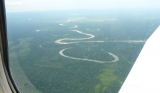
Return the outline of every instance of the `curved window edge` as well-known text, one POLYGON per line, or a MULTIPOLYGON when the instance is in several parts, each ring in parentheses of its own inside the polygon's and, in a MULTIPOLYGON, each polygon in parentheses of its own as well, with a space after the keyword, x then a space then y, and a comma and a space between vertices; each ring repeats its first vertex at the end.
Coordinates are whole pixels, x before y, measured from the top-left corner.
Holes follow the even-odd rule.
POLYGON ((11 76, 10 69, 9 70, 8 54, 8 48, 7 33, 6 20, 5 7, 4 0, 0 0, 0 92, 5 93, 19 93, 11 76))

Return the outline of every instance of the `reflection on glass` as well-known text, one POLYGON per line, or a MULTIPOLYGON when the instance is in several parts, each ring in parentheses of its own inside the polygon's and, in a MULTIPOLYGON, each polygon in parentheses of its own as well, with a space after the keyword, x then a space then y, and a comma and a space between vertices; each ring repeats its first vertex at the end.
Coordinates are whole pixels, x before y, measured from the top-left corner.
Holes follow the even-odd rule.
POLYGON ((55 1, 55 3, 49 0, 48 2, 44 1, 22 1, 16 0, 15 2, 8 0, 6 0, 8 35, 9 53, 10 69, 13 77, 18 88, 20 92, 25 93, 117 93, 123 83, 135 61, 143 46, 148 37, 150 36, 160 23, 160 15, 156 7, 149 8, 149 4, 141 8, 137 6, 139 8, 134 8, 133 9, 134 5, 128 6, 128 4, 134 2, 128 2, 122 5, 121 4, 117 6, 114 2, 104 2, 106 3, 95 1, 91 2, 90 6, 83 1, 75 1, 77 2, 71 0, 67 3, 60 1, 55 1), (108 8, 104 5, 108 4, 108 8), (97 7, 94 6, 97 4, 97 7), (27 6, 31 6, 27 8, 27 6))

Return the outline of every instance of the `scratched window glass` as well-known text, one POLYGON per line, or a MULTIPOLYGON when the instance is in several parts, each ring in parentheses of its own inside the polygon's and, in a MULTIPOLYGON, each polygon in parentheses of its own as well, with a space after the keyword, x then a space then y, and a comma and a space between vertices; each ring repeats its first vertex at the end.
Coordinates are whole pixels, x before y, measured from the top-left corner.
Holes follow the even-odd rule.
POLYGON ((119 1, 117 0, 72 0, 5 0, 7 21, 9 54, 9 64, 11 73, 14 81, 18 89, 21 93, 117 93, 123 84, 146 41, 159 25, 160 21, 159 5, 156 0, 128 0, 119 1))

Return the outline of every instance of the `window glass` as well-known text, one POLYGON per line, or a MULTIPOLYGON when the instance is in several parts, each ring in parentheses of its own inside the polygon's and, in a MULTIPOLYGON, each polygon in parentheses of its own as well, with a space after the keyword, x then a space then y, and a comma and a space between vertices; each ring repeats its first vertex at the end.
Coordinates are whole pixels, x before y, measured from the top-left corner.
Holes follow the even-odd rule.
POLYGON ((117 93, 121 87, 146 41, 159 25, 160 23, 160 16, 159 7, 160 1, 156 0, 111 0, 42 0, 5 0, 6 7, 7 25, 9 57, 9 64, 11 73, 17 87, 21 93, 117 93))

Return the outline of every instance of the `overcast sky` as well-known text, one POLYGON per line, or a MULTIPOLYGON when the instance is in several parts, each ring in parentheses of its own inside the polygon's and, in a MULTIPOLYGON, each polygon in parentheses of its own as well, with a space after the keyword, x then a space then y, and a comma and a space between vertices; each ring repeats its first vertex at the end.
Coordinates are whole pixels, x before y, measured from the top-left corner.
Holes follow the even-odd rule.
POLYGON ((29 11, 33 11, 50 10, 62 10, 79 9, 99 9, 116 8, 147 8, 151 8, 160 7, 160 0, 5 0, 6 10, 8 12, 14 12, 29 11))

